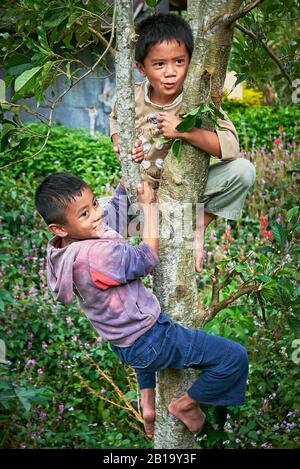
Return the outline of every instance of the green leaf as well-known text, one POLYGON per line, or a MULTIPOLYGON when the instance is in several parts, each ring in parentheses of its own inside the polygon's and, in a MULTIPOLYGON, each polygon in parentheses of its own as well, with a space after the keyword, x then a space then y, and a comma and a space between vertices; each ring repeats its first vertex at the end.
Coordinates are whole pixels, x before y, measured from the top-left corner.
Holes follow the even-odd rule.
POLYGON ((288 209, 287 216, 289 222, 290 222, 294 216, 298 213, 299 209, 299 206, 296 206, 294 207, 289 210, 288 209))
POLYGON ((198 106, 191 111, 183 115, 180 116, 184 118, 190 116, 194 116, 198 114, 199 110, 199 106, 198 106))
POLYGON ((181 140, 177 139, 176 139, 172 145, 172 151, 175 157, 177 158, 179 157, 181 142, 181 140))
POLYGON ((14 125, 11 123, 6 123, 2 125, 1 133, 1 137, 3 137, 9 132, 16 129, 15 125, 14 125))
POLYGON ((287 234, 286 229, 281 225, 275 222, 274 221, 271 225, 273 236, 277 244, 281 247, 283 247, 285 243, 287 234))
POLYGON ((37 29, 38 35, 39 43, 45 50, 50 51, 49 45, 48 43, 47 36, 45 28, 43 24, 40 24, 37 29))
POLYGON ((10 303, 13 303, 14 302, 13 298, 10 293, 9 291, 2 289, 0 291, 0 298, 4 300, 3 301, 10 303))
POLYGON ((43 93, 54 79, 56 75, 56 69, 57 65, 55 62, 49 61, 47 62, 46 62, 42 69, 40 78, 36 85, 34 89, 37 102, 38 106, 41 101, 43 97, 43 93))
POLYGON ((196 116, 195 125, 196 128, 201 128, 202 126, 202 120, 200 116, 196 116))
POLYGON ((40 328, 40 323, 38 321, 34 321, 31 326, 32 331, 35 335, 37 332, 40 328))
POLYGON ((71 74, 70 66, 70 62, 67 62, 66 67, 66 75, 68 79, 70 79, 72 75, 71 74))
POLYGON ((82 14, 77 11, 74 11, 70 16, 68 20, 68 22, 66 28, 70 28, 76 21, 80 16, 82 14))
POLYGON ((222 129, 224 127, 221 127, 215 118, 210 114, 207 115, 207 116, 209 120, 213 123, 214 127, 218 129, 222 129))
MULTIPOLYGON (((73 36, 73 32, 71 31, 63 40, 63 42, 69 50, 70 49, 74 49, 74 48, 71 43, 72 38, 73 36)), ((78 31, 77 33, 76 31, 76 37, 78 41, 79 42, 80 42, 77 37, 77 35, 79 35, 78 31)))
POLYGON ((6 65, 6 69, 8 74, 13 76, 17 76, 21 74, 25 71, 32 68, 32 64, 29 58, 28 58, 22 54, 16 53, 13 56, 8 59, 6 65))
POLYGON ((176 130, 177 130, 181 132, 186 132, 190 131, 195 127, 195 123, 196 117, 194 116, 190 116, 183 118, 183 120, 176 126, 176 130))
POLYGON ((225 115, 211 103, 210 106, 210 107, 215 115, 220 118, 220 119, 225 120, 225 115))
POLYGON ((154 136, 152 137, 153 141, 165 144, 168 144, 172 142, 174 140, 164 137, 156 137, 154 136))
POLYGON ((64 21, 67 16, 67 14, 64 7, 61 7, 54 10, 50 10, 44 14, 44 23, 45 27, 54 28, 64 21))
POLYGON ((203 103, 201 103, 198 108, 198 116, 199 114, 201 115, 211 111, 211 109, 210 105, 203 103))
POLYGON ((2 380, 0 382, 0 389, 11 389, 11 385, 8 381, 2 380))
POLYGON ((30 91, 37 75, 41 72, 42 66, 38 66, 25 71, 21 75, 16 78, 15 83, 15 91, 19 97, 20 96, 26 94, 30 91))
POLYGON ((152 8, 154 8, 158 2, 158 0, 146 0, 146 4, 152 8))
POLYGON ((231 91, 239 84, 246 80, 247 80, 248 76, 247 74, 235 74, 236 80, 233 87, 231 91))
POLYGON ((300 338, 300 320, 297 318, 293 316, 289 316, 288 318, 288 322, 290 327, 294 333, 297 338, 300 338))
POLYGON ((257 279, 263 281, 265 283, 269 281, 270 279, 269 277, 263 274, 264 275, 259 275, 258 274, 257 279))

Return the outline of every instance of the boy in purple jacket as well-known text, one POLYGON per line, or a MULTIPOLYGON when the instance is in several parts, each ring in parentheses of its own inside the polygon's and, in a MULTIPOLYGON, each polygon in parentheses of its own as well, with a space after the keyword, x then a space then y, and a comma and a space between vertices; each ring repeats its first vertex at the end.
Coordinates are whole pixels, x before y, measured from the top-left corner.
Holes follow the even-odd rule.
POLYGON ((114 225, 119 231, 124 219, 124 199, 126 212, 128 203, 125 189, 120 183, 105 212, 101 209, 95 196, 84 181, 68 173, 55 173, 46 178, 37 189, 35 197, 36 208, 47 224, 49 229, 55 236, 49 242, 47 250, 47 270, 48 284, 55 298, 66 304, 71 304, 75 293, 87 317, 99 335, 110 342, 112 349, 122 362, 136 368, 138 384, 141 390, 141 404, 147 438, 153 438, 155 411, 155 372, 168 368, 201 368, 202 373, 183 396, 169 403, 167 410, 193 432, 200 431, 206 418, 198 405, 199 402, 216 405, 240 405, 244 403, 248 366, 247 351, 240 345, 227 339, 208 334, 201 330, 189 329, 173 322, 166 314, 162 313, 157 299, 139 279, 151 272, 158 263, 158 208, 154 201, 154 191, 146 181, 138 189, 138 199, 144 213, 143 240, 137 247, 130 246, 120 234, 109 226, 114 219, 114 225))

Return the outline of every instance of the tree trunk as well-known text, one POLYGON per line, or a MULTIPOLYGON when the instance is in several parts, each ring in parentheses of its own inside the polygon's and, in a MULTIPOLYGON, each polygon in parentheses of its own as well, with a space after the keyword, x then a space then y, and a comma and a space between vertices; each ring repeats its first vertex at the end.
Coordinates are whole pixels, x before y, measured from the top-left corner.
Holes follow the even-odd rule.
POLYGON ((122 173, 125 177, 127 192, 132 203, 136 202, 136 192, 137 184, 140 179, 139 165, 132 162, 131 155, 135 139, 135 111, 134 88, 134 58, 135 36, 132 1, 124 0, 117 0, 115 5, 116 11, 116 72, 117 94, 117 109, 118 135, 122 168, 122 173))
MULTIPOLYGON (((182 141, 180 156, 178 161, 170 152, 165 160, 159 193, 160 208, 164 225, 161 234, 159 254, 160 264, 155 273, 154 280, 154 290, 160 302, 163 311, 169 314, 173 320, 187 327, 195 327, 200 321, 200 312, 195 275, 192 245, 193 235, 192 225, 185 236, 182 215, 187 208, 187 204, 195 204, 201 199, 207 180, 209 156, 182 141), (170 236, 168 236, 168 223, 173 217, 174 221, 170 236)), ((240 5, 240 0, 189 0, 188 5, 188 16, 195 38, 195 48, 188 74, 184 87, 183 112, 190 111, 202 102, 206 103, 212 101, 218 107, 221 102, 222 92, 233 35, 233 25, 228 26, 225 21, 226 15, 236 12, 240 5)), ((158 374, 158 384, 156 404, 155 449, 184 449, 193 448, 194 437, 182 424, 168 413, 167 408, 170 401, 184 394, 194 379, 195 373, 191 370, 167 370, 158 374)))
MULTIPOLYGON (((194 271, 193 246, 193 224, 184 225, 184 221, 195 219, 195 206, 203 194, 208 174, 209 156, 182 141, 179 160, 170 153, 165 160, 159 193, 159 199, 162 223, 159 258, 161 262, 154 275, 154 290, 164 311, 176 321, 188 327, 194 327, 200 324, 200 308, 194 271), (189 215, 193 205, 193 218, 189 215)), ((183 113, 191 110, 201 103, 213 102, 219 108, 233 33, 233 25, 226 23, 227 16, 237 11, 240 5, 240 0, 188 0, 188 16, 195 38, 195 49, 184 88, 183 113)), ((139 166, 132 163, 131 154, 135 138, 134 111, 134 85, 133 72, 135 36, 133 24, 132 2, 125 0, 116 0, 116 21, 117 35, 116 58, 117 100, 118 129, 121 161, 129 195, 132 202, 136 201, 136 188, 139 178, 139 166)), ((168 413, 167 406, 171 400, 184 394, 196 376, 193 370, 167 370, 159 373, 156 405, 155 448, 186 449, 193 448, 193 435, 177 420, 168 413)))

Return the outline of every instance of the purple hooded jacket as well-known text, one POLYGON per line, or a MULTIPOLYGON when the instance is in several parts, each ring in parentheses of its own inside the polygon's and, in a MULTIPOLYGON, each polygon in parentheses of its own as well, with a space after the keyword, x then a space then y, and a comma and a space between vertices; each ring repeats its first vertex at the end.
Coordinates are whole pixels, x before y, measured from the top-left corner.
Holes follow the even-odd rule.
MULTIPOLYGON (((47 271, 48 285, 55 299, 66 304, 72 304, 75 292, 81 306, 92 325, 101 337, 120 347, 130 346, 154 324, 160 313, 160 306, 157 298, 140 282, 140 277, 146 276, 159 262, 157 255, 144 241, 135 247, 130 246, 121 235, 108 226, 102 238, 82 240, 71 244, 63 248, 59 248, 60 238, 56 236, 49 241, 47 249, 47 271)), ((127 220, 127 214, 121 213, 119 200, 122 195, 127 199, 125 189, 119 185, 106 210, 106 220, 115 219, 119 228, 121 215, 127 220)))

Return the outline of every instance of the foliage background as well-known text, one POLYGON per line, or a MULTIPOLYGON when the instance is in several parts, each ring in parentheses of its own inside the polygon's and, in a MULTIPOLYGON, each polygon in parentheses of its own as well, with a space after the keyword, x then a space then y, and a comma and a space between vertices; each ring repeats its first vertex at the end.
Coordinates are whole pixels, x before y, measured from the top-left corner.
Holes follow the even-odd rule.
MULTIPOLYGON (((4 448, 135 448, 152 447, 144 437, 138 405, 139 398, 134 374, 120 366, 107 344, 98 339, 75 303, 72 308, 56 304, 47 292, 45 273, 45 248, 49 236, 33 207, 34 190, 43 177, 53 171, 66 170, 83 176, 97 194, 111 194, 120 176, 109 139, 101 135, 93 140, 86 132, 72 131, 56 126, 50 136, 51 113, 58 97, 54 85, 57 76, 63 76, 67 87, 72 87, 89 67, 80 61, 80 51, 92 44, 96 64, 109 40, 110 28, 103 28, 103 20, 112 14, 106 1, 23 0, 19 1, 4 0, 1 4, 0 35, 0 66, 5 69, 5 81, 13 90, 12 102, 0 104, 1 166, 14 162, 1 170, 0 205, 1 218, 0 321, 1 356, 0 371, 0 446, 4 448), (49 104, 50 116, 46 127, 25 124, 19 117, 22 110, 37 112, 17 100, 33 95, 40 103, 48 86, 54 87, 49 104), (33 159, 22 160, 42 148, 45 136, 50 134, 48 145, 33 159)), ((295 448, 300 446, 299 357, 294 340, 300 336, 299 288, 295 277, 300 248, 295 242, 299 234, 299 217, 297 176, 299 172, 299 107, 291 104, 292 80, 299 78, 299 1, 265 0, 259 7, 238 22, 252 34, 246 37, 237 31, 230 61, 231 68, 238 71, 238 80, 246 79, 262 92, 266 82, 278 93, 278 103, 271 107, 263 107, 253 89, 242 102, 224 100, 223 105, 238 129, 242 148, 241 156, 250 159, 256 166, 257 182, 247 200, 242 219, 230 224, 221 220, 210 228, 206 243, 207 263, 202 276, 198 278, 199 292, 205 305, 210 301, 211 278, 217 262, 221 279, 226 279, 234 271, 247 280, 251 276, 261 287, 260 294, 240 298, 222 311, 206 326, 206 330, 240 341, 248 349, 251 364, 246 404, 239 409, 207 408, 208 419, 203 432, 196 437, 197 446, 203 448, 295 448), (266 44, 278 58, 282 66, 281 74, 262 46, 266 44)), ((237 279, 233 276, 222 294, 224 298, 233 294, 237 279)), ((102 58, 100 72, 106 71, 106 63, 102 58)))
MULTIPOLYGON (((1 446, 7 448, 134 448, 151 447, 151 443, 145 439, 138 412, 138 393, 133 372, 120 366, 106 343, 98 339, 77 306, 67 307, 55 303, 46 288, 45 267, 45 248, 49 236, 33 207, 33 195, 38 182, 50 172, 64 170, 71 171, 85 178, 97 194, 110 194, 117 183, 120 173, 108 138, 100 135, 95 140, 83 131, 68 130, 59 126, 54 128, 49 143, 43 152, 34 158, 7 168, 1 174, 1 307, 0 336, 6 345, 6 360, 0 367, 0 403, 2 407, 0 421, 1 446)), ((299 398, 299 365, 292 360, 293 340, 299 336, 299 291, 294 276, 297 254, 294 237, 299 228, 295 221, 297 217, 297 165, 298 149, 293 138, 300 111, 295 106, 278 110, 278 114, 268 108, 248 108, 244 128, 248 149, 244 148, 241 156, 248 158, 257 166, 257 181, 247 201, 242 220, 228 224, 222 219, 210 229, 206 244, 207 261, 203 276, 198 279, 199 291, 205 304, 209 304, 211 277, 216 261, 223 275, 236 265, 247 275, 249 265, 239 263, 239 259, 253 251, 249 264, 256 276, 260 276, 264 287, 261 303, 255 295, 241 298, 218 314, 205 328, 210 332, 220 334, 243 343, 248 349, 251 364, 246 404, 240 408, 207 408, 208 420, 203 432, 196 436, 197 446, 204 448, 299 448, 300 429, 299 398), (282 269, 280 280, 274 283, 269 274, 280 265, 282 269), (258 112, 265 125, 256 126, 258 112), (285 238, 278 238, 275 224, 285 238), (287 219, 294 223, 292 231, 287 219)), ((237 126, 241 125, 241 112, 227 110, 237 126)), ((234 279, 223 292, 224 299, 235 290, 234 279)), ((42 131, 41 126, 33 125, 34 131, 42 131)), ((19 156, 26 157, 29 152, 25 150, 19 156)))

